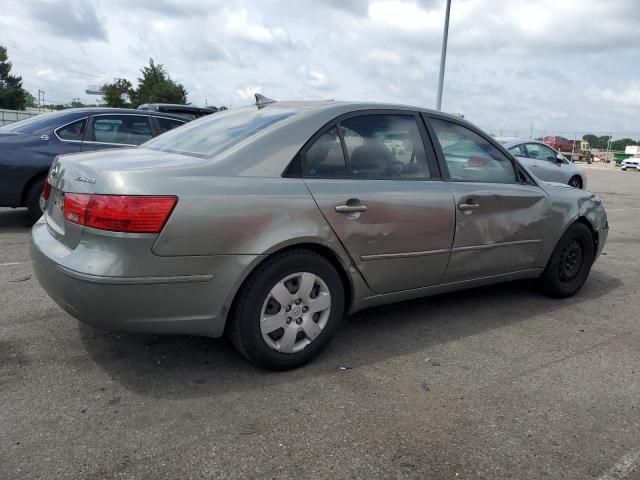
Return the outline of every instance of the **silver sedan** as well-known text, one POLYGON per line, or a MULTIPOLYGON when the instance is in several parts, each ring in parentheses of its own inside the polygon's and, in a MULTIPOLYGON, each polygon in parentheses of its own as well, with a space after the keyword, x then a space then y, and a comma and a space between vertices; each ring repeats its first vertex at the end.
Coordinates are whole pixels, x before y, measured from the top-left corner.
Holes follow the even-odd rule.
POLYGON ((45 215, 33 226, 31 252, 37 278, 46 291, 63 308, 82 322, 112 330, 219 336, 225 333, 248 359, 268 369, 296 368, 316 356, 334 336, 344 315, 367 307, 510 280, 539 277, 542 289, 556 298, 574 295, 584 283, 607 238, 608 223, 600 198, 586 191, 539 181, 488 135, 463 120, 437 112, 398 105, 338 102, 275 102, 259 96, 257 104, 208 116, 166 133, 135 149, 62 156, 51 167, 43 195, 45 215))
POLYGON ((510 153, 517 158, 520 163, 526 165, 536 177, 547 182, 555 182, 567 184, 575 188, 586 189, 587 184, 587 180, 585 172, 561 154, 543 143, 538 141, 506 138, 496 138, 510 153))

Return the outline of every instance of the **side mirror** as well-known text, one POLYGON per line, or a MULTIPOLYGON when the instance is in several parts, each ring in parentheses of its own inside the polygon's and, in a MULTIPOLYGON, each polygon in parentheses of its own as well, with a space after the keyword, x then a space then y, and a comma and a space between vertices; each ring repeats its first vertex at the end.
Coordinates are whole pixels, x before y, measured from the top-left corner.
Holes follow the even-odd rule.
POLYGON ((556 154, 556 162, 560 164, 564 163, 564 158, 560 153, 556 154))

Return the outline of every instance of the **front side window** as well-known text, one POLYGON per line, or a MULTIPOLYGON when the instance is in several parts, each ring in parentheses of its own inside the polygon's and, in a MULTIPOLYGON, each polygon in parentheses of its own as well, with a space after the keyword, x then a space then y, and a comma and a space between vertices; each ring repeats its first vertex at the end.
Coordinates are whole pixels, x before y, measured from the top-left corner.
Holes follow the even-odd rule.
POLYGON ((56 134, 61 140, 70 141, 82 141, 87 120, 86 119, 82 119, 60 128, 56 130, 56 134))
POLYGON ((516 183, 516 178, 514 168, 510 160, 488 141, 480 135, 465 127, 456 123, 437 119, 430 120, 445 158, 451 180, 455 181, 470 182, 503 183, 516 183))
POLYGON ((509 152, 513 155, 517 157, 526 157, 527 155, 524 145, 519 145, 509 148, 509 152))
POLYGON ((320 136, 308 149, 304 155, 303 162, 303 175, 307 177, 334 178, 345 177, 347 174, 346 164, 339 135, 336 127, 334 127, 320 136))
POLYGON ((380 115, 364 115, 347 119, 340 123, 347 152, 350 170, 352 178, 384 179, 403 178, 431 178, 426 154, 418 126, 414 116, 410 115, 388 114, 380 115))
POLYGON ((548 147, 540 144, 535 143, 531 143, 526 145, 527 152, 527 156, 532 159, 547 161, 555 163, 556 161, 556 155, 554 151, 548 147))
POLYGON ((105 143, 131 145, 139 145, 152 138, 152 134, 149 117, 142 115, 106 115, 94 117, 91 140, 96 142, 105 143))
POLYGON ((185 124, 186 122, 173 119, 159 117, 155 117, 156 122, 160 133, 163 133, 185 124))

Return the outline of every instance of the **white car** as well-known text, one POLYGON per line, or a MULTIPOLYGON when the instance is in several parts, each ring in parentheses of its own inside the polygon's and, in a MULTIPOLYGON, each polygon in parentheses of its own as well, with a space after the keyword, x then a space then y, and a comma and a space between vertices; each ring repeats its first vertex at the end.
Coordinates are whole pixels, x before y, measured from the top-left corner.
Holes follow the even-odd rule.
POLYGON ((621 170, 625 171, 628 169, 635 169, 636 171, 640 170, 640 155, 635 155, 622 161, 621 166, 621 170))

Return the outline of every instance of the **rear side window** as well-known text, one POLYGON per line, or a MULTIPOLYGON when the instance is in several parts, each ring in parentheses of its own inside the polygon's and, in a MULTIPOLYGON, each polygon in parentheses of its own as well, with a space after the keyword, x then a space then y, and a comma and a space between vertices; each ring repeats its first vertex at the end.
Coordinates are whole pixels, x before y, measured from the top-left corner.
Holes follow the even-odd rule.
POLYGON ((163 133, 185 124, 185 122, 173 119, 159 117, 155 117, 156 122, 160 133, 163 133))
POLYGON ((355 117, 342 121, 340 125, 347 152, 351 175, 354 178, 384 179, 403 178, 430 178, 430 174, 426 155, 418 126, 414 117, 410 115, 388 114, 366 115, 355 117))
POLYGON ((519 157, 525 157, 527 156, 526 151, 524 145, 518 145, 513 147, 509 148, 509 152, 513 155, 519 157))
POLYGON ((82 141, 87 121, 86 119, 82 119, 60 128, 55 131, 56 135, 62 140, 71 141, 82 141))
POLYGON ((431 123, 434 129, 448 168, 451 180, 468 182, 505 183, 516 183, 515 171, 511 161, 496 148, 486 139, 467 128, 459 124, 437 119, 431 119, 431 123))
POLYGON ((130 145, 138 145, 152 138, 152 133, 148 115, 103 115, 94 118, 91 134, 92 140, 96 142, 130 145))
POLYGON ((307 177, 334 178, 347 176, 347 171, 346 164, 339 135, 335 126, 317 139, 306 152, 304 156, 304 162, 303 175, 307 177))

